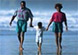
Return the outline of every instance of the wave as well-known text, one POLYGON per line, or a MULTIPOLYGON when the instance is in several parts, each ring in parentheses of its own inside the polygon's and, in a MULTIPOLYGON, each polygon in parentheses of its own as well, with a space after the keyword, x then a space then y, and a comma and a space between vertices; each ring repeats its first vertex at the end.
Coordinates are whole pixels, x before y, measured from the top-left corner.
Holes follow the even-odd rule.
MULTIPOLYGON (((34 16, 33 21, 33 25, 37 25, 38 22, 42 22, 44 24, 42 25, 46 27, 47 26, 52 15, 53 11, 46 11, 42 12, 38 11, 32 11, 32 12, 34 16)), ((9 29, 10 28, 11 29, 9 25, 9 23, 11 19, 13 14, 14 14, 15 10, 0 10, 0 30, 2 26, 4 30, 5 29, 9 29)), ((78 30, 78 13, 77 12, 73 13, 75 14, 71 13, 72 14, 66 13, 67 18, 68 26, 70 30, 78 30)), ((13 31, 16 26, 17 20, 17 19, 15 19, 12 24, 12 28, 14 29, 12 29, 13 31)), ((31 30, 33 29, 29 28, 27 29, 31 30)), ((28 21, 28 25, 29 23, 31 21, 28 21)), ((50 29, 51 31, 51 28, 50 29)))

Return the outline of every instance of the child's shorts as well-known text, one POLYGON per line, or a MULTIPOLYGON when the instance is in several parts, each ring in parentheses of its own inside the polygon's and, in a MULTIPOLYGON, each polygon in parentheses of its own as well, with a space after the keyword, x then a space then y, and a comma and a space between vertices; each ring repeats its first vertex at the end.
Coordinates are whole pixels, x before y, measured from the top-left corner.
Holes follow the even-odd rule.
POLYGON ((36 43, 42 43, 43 41, 43 37, 39 36, 36 36, 36 43))
POLYGON ((19 33, 20 32, 26 32, 27 30, 27 21, 22 20, 18 20, 17 23, 16 31, 19 33))
POLYGON ((53 22, 52 29, 53 32, 61 32, 62 34, 63 30, 63 26, 61 22, 53 22))

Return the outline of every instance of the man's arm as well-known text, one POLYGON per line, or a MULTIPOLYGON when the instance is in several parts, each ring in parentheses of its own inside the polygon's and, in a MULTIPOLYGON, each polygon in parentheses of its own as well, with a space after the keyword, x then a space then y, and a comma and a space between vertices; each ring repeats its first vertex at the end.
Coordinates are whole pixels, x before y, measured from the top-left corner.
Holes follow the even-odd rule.
POLYGON ((32 25, 33 18, 30 18, 30 27, 34 27, 32 25))
POLYGON ((13 16, 9 24, 10 24, 11 27, 12 22, 15 18, 17 16, 13 16))
POLYGON ((33 16, 33 15, 30 9, 28 9, 29 11, 30 22, 29 26, 30 24, 30 27, 34 27, 32 26, 33 16))

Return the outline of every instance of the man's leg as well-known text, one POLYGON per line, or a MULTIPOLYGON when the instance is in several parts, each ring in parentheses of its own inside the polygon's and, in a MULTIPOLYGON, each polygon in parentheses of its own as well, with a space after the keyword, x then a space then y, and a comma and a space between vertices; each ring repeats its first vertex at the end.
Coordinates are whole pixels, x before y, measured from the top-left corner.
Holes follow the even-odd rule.
POLYGON ((57 49, 58 47, 58 33, 55 32, 56 41, 57 49))
POLYGON ((21 41, 20 45, 21 51, 23 49, 22 44, 23 46, 24 38, 24 33, 26 32, 21 32, 21 41))
POLYGON ((21 33, 20 32, 17 34, 19 42, 21 43, 21 33))
POLYGON ((62 44, 61 46, 62 38, 62 33, 60 31, 58 35, 59 37, 59 46, 62 50, 62 44))

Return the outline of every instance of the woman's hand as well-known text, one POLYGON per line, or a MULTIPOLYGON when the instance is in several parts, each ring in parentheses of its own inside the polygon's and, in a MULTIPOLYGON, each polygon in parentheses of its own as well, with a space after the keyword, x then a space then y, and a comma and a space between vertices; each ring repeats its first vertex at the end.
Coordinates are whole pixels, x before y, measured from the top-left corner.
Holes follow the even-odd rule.
POLYGON ((66 31, 68 31, 68 27, 66 25, 66 31))
POLYGON ((46 31, 48 31, 49 27, 48 28, 47 26, 46 31))

